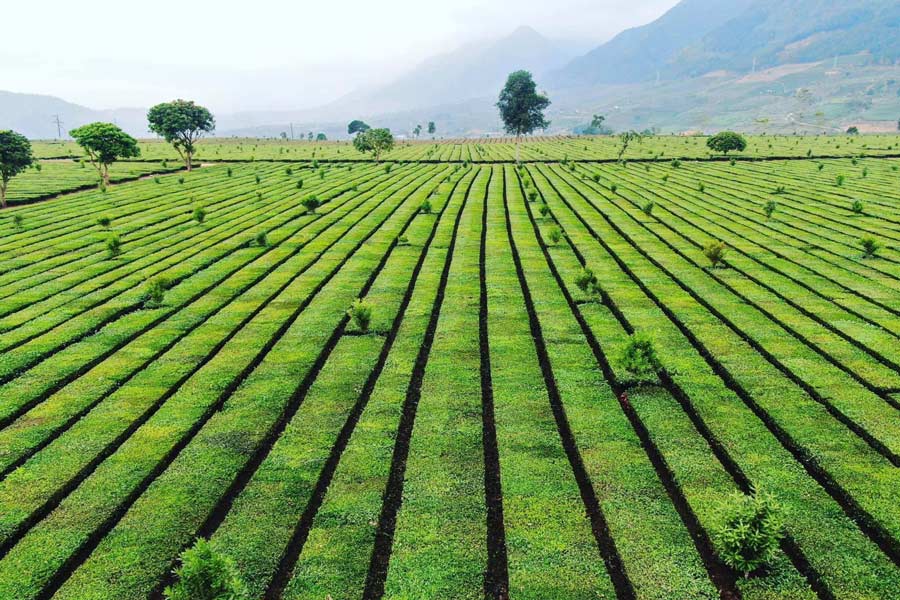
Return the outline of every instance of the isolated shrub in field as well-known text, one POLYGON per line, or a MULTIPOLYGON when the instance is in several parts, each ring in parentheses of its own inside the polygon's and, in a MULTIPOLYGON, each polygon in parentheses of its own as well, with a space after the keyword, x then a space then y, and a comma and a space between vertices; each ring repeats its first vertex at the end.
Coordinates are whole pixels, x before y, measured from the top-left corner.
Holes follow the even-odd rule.
POLYGON ((227 177, 232 177, 233 173, 233 169, 230 167, 229 166, 226 170, 226 173, 227 177))
POLYGON ((321 201, 314 195, 310 195, 305 198, 301 201, 301 205, 310 213, 315 213, 316 209, 321 205, 321 201))
POLYGON ((852 212, 856 214, 862 214, 864 209, 864 203, 858 199, 857 199, 852 202, 851 208, 852 212))
POLYGON ((180 566, 174 571, 178 581, 164 590, 164 596, 169 600, 238 600, 246 597, 246 588, 233 561, 228 557, 214 550, 208 541, 202 538, 197 540, 193 547, 183 552, 180 557, 180 566))
POLYGON ((643 205, 641 209, 647 216, 651 216, 654 208, 656 204, 652 201, 648 201, 643 205))
POLYGON ((432 206, 431 202, 427 199, 425 199, 420 206, 420 212, 424 214, 431 214, 432 210, 432 206))
POLYGON ((255 177, 255 182, 258 186, 261 182, 261 178, 259 174, 256 174, 255 177))
POLYGON ((542 204, 539 209, 541 216, 546 218, 550 213, 550 208, 546 204, 542 204))
POLYGON ((267 233, 264 231, 259 231, 255 236, 254 241, 257 246, 262 247, 268 247, 267 233))
POLYGON ((107 240, 106 245, 107 253, 109 257, 113 257, 118 256, 121 252, 121 241, 120 237, 116 234, 111 234, 107 240))
POLYGON ((97 224, 102 227, 107 228, 111 225, 111 221, 110 217, 106 216, 102 216, 97 219, 97 224))
POLYGON ((825 165, 823 163, 819 163, 817 166, 818 171, 820 171, 821 172, 824 168, 825 165))
POLYGON ((293 173, 293 169, 290 167, 286 167, 285 170, 285 172, 287 176, 291 176, 293 173))
POLYGON ((617 184, 611 184, 609 189, 612 193, 616 193, 618 188, 617 184))
POLYGON ((592 177, 592 179, 594 182, 595 183, 599 183, 600 181, 600 174, 596 173, 594 173, 592 177))
POLYGON ((548 238, 552 244, 552 245, 556 245, 560 242, 562 238, 562 232, 558 227, 554 227, 549 230, 548 234, 548 238))
POLYGON ((400 246, 409 246, 410 244, 408 237, 404 235, 401 235, 397 237, 397 245, 400 246))
POLYGON ((529 202, 535 202, 538 196, 538 192, 534 190, 530 190, 528 193, 528 198, 529 202))
POLYGON ((778 195, 782 195, 786 193, 786 190, 785 186, 778 186, 773 192, 773 194, 778 195))
POLYGON ((590 268, 585 267, 578 276, 575 281, 576 284, 580 290, 584 293, 593 295, 599 292, 598 280, 590 268))
POLYGON ((384 170, 385 174, 390 174, 393 166, 392 163, 388 163, 384 165, 384 170))
POLYGON ((657 381, 657 375, 662 368, 652 340, 646 335, 642 333, 635 333, 630 337, 622 353, 621 360, 622 365, 636 383, 651 383, 657 381))
POLYGON ((257 191, 256 193, 256 197, 258 201, 263 199, 263 195, 261 191, 257 191))
POLYGON ((162 160, 161 163, 162 168, 166 169, 167 167, 168 169, 168 165, 166 160, 162 160))
POLYGON ((185 180, 186 179, 182 176, 178 177, 178 183, 180 184, 184 184, 185 180))
POLYGON ((698 191, 702 193, 705 192, 705 186, 702 182, 698 184, 698 191))
POLYGON ((192 216, 195 221, 200 224, 204 222, 206 215, 206 209, 199 205, 194 208, 192 216))
POLYGON ((780 515, 780 507, 771 495, 755 490, 751 495, 737 494, 729 498, 721 509, 720 523, 714 534, 720 556, 724 563, 743 574, 745 578, 753 571, 767 564, 775 556, 784 533, 784 527, 780 515))
POLYGON ((23 218, 20 214, 17 214, 13 215, 12 220, 14 228, 18 229, 22 229, 23 225, 23 218))
POLYGON ((158 177, 154 177, 153 179, 154 183, 159 184, 161 183, 161 179, 158 177))
POLYGON ((712 267, 716 269, 724 259, 727 248, 724 242, 720 241, 716 241, 708 244, 704 247, 703 252, 706 257, 710 262, 712 267))
POLYGON ((148 282, 145 297, 145 306, 152 308, 160 306, 164 300, 165 293, 169 285, 169 281, 164 278, 154 278, 148 282))
POLYGON ((863 253, 864 258, 871 258, 875 256, 877 252, 881 247, 881 244, 874 238, 869 236, 861 238, 860 243, 863 253))
POLYGON ((843 186, 845 182, 846 178, 846 176, 842 174, 836 176, 836 185, 839 187, 843 186))
POLYGON ((297 182, 296 187, 298 189, 302 189, 304 184, 304 183, 303 179, 299 179, 297 182))
POLYGON ((320 180, 324 180, 325 179, 325 175, 326 173, 324 169, 319 169, 318 174, 320 180))
POLYGON ((671 161, 671 166, 674 168, 679 168, 681 165, 681 161, 677 159, 675 159, 671 161))
POLYGON ((357 299, 348 310, 348 315, 361 332, 367 332, 371 323, 372 313, 372 309, 370 305, 361 299, 357 299))
POLYGON ((770 219, 777 208, 776 201, 770 200, 765 203, 763 210, 767 218, 770 219))

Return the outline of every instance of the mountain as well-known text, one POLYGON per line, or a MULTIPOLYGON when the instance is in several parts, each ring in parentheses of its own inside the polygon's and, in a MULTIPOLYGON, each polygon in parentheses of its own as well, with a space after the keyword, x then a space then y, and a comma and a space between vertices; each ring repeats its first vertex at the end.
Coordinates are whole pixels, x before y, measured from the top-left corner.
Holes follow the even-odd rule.
POLYGON ((67 132, 82 125, 97 121, 114 122, 133 135, 145 137, 148 135, 146 118, 146 109, 133 108, 129 109, 95 110, 51 96, 0 91, 0 130, 11 129, 22 133, 31 139, 52 139, 57 137, 58 131, 55 118, 57 115, 61 123, 61 132, 63 137, 67 137, 67 132))
POLYGON ((718 0, 684 0, 650 24, 627 30, 583 56, 575 59, 563 68, 549 75, 548 84, 556 88, 591 86, 601 84, 633 83, 655 79, 659 71, 684 48, 701 40, 703 36, 715 30, 739 15, 752 4, 754 0, 733 0, 729 2, 718 0))
POLYGON ((339 111, 348 116, 353 110, 362 115, 374 115, 428 107, 454 104, 477 98, 495 97, 510 72, 524 68, 537 75, 561 66, 576 55, 569 45, 549 40, 530 27, 520 27, 504 38, 488 43, 474 43, 466 45, 452 52, 427 59, 405 75, 379 88, 353 93, 324 108, 325 112, 333 113, 339 111))

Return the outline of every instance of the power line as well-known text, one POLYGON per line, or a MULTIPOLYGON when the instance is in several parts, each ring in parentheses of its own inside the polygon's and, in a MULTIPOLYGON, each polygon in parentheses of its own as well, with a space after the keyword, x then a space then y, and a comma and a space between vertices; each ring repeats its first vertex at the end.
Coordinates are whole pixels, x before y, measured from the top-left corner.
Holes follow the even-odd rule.
POLYGON ((61 127, 63 123, 60 119, 59 115, 57 114, 52 116, 54 117, 51 122, 55 124, 57 126, 58 136, 57 134, 57 139, 61 139, 62 137, 61 131, 61 127))

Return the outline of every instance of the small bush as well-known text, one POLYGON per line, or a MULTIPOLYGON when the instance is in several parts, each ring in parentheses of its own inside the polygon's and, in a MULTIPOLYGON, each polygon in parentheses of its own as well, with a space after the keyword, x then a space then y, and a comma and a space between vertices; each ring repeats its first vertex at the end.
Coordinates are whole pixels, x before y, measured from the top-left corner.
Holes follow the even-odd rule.
POLYGON ((592 295, 599 292, 598 280, 590 268, 585 267, 578 276, 575 281, 576 284, 580 290, 584 293, 592 295))
POLYGON ((431 214, 432 210, 432 206, 431 202, 427 199, 425 199, 420 206, 419 213, 426 214, 431 214))
POLYGON ((162 183, 160 178, 158 177, 154 177, 153 180, 155 184, 160 184, 162 183))
POLYGON ((185 180, 186 179, 182 176, 180 176, 177 181, 178 181, 179 184, 184 184, 185 180))
POLYGON ((105 228, 109 228, 111 221, 110 217, 106 216, 101 216, 96 221, 98 225, 105 228))
POLYGON ((725 243, 721 241, 716 241, 708 244, 704 247, 703 252, 706 257, 710 262, 713 268, 717 268, 724 259, 727 249, 725 243))
POLYGON ((256 174, 255 177, 255 182, 258 186, 261 182, 261 178, 259 174, 256 174))
POLYGON ((371 323, 372 309, 370 305, 361 299, 357 299, 348 310, 348 315, 361 332, 367 332, 371 323))
POLYGON ((232 177, 233 173, 233 169, 230 167, 229 166, 226 170, 226 173, 227 177, 232 177))
POLYGON ((763 211, 768 219, 771 219, 772 215, 776 211, 777 205, 775 201, 770 200, 763 206, 763 211))
POLYGON ((852 212, 856 214, 862 214, 864 209, 864 203, 858 199, 857 199, 852 202, 851 208, 852 212))
POLYGON ((109 257, 113 257, 118 256, 121 252, 121 241, 120 237, 116 234, 111 234, 107 240, 106 245, 107 253, 109 257))
POLYGON ((825 165, 823 163, 819 163, 817 166, 818 171, 820 171, 821 172, 824 168, 825 165))
POLYGON ((541 204, 539 211, 541 215, 541 216, 546 218, 550 213, 550 207, 545 204, 541 204))
POLYGON ((653 383, 657 381, 657 374, 663 369, 652 341, 646 334, 636 333, 630 337, 622 353, 621 364, 633 379, 634 383, 653 383))
POLYGON ((17 214, 13 215, 12 220, 14 228, 18 229, 22 229, 23 225, 23 218, 20 214, 17 214))
POLYGON ((651 216, 655 206, 655 203, 652 201, 648 201, 642 206, 642 210, 647 216, 651 216))
POLYGON ((255 244, 260 247, 268 247, 268 242, 267 235, 266 231, 260 231, 255 235, 254 240, 255 244))
POLYGON ((615 194, 616 193, 618 188, 617 184, 611 184, 609 190, 610 188, 611 193, 615 194))
POLYGON ((867 236, 860 239, 860 245, 863 251, 863 258, 873 258, 881 247, 881 245, 875 238, 867 236))
POLYGON ((538 195, 537 191, 531 189, 528 193, 528 198, 529 202, 535 202, 537 199, 538 195))
POLYGON ((192 215, 193 219, 199 224, 201 224, 204 222, 206 215, 206 209, 199 205, 194 208, 192 215))
POLYGON ((401 246, 409 246, 410 244, 408 237, 404 235, 398 236, 396 245, 401 246))
POLYGON ((562 232, 558 227, 554 227, 548 231, 548 238, 552 244, 552 245, 556 245, 560 242, 562 238, 562 232))
POLYGON ((752 572, 770 562, 776 553, 784 533, 784 527, 779 514, 781 509, 772 496, 755 490, 751 495, 737 494, 729 498, 720 510, 721 514, 720 523, 714 535, 720 555, 724 563, 743 574, 745 578, 752 572))
POLYGON ((308 213, 315 213, 316 209, 321 205, 321 201, 314 195, 310 195, 305 198, 301 203, 308 213))
POLYGON ((594 173, 592 177, 592 179, 594 182, 595 183, 599 183, 600 181, 600 174, 596 173, 594 173))
POLYGON ((384 167, 384 173, 386 174, 390 174, 392 170, 393 165, 391 163, 387 163, 384 167))
POLYGON ((296 187, 298 190, 303 188, 304 183, 303 179, 299 179, 296 184, 296 187))
POLYGON ((773 192, 773 194, 778 195, 782 195, 786 193, 786 190, 785 186, 778 186, 773 192))
POLYGON ((246 588, 233 561, 228 557, 215 551, 207 540, 200 538, 193 547, 180 554, 180 566, 174 571, 178 581, 164 590, 164 595, 167 600, 236 600, 246 597, 246 588))
POLYGON ((837 175, 836 180, 836 186, 841 187, 845 184, 846 176, 842 174, 841 175, 837 175))
POLYGON ((161 306, 164 300, 165 293, 169 285, 169 280, 159 277, 153 279, 148 282, 145 297, 145 306, 149 308, 153 308, 161 306))
POLYGON ((286 167, 285 170, 285 172, 287 176, 291 176, 293 173, 293 169, 290 167, 286 167))

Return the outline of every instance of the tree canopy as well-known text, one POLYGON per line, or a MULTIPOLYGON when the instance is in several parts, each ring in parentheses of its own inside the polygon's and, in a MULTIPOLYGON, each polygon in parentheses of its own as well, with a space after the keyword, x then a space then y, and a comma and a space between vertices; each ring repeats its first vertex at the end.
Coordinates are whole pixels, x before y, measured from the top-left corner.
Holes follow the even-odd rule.
POLYGON ((507 133, 514 135, 518 137, 532 133, 535 129, 543 129, 549 126, 549 122, 545 118, 543 112, 550 104, 550 99, 536 91, 536 85, 530 72, 522 70, 510 74, 497 103, 507 133))
POLYGON ((431 135, 435 134, 436 130, 436 125, 434 121, 429 121, 428 123, 427 130, 430 135, 431 135))
POLYGON ((389 151, 394 147, 394 138, 389 129, 383 128, 377 129, 370 129, 356 136, 353 142, 354 147, 361 153, 371 153, 374 157, 375 161, 378 162, 382 153, 389 151))
POLYGON ((140 149, 136 140, 117 126, 110 123, 96 122, 72 130, 68 133, 85 151, 98 172, 104 185, 109 185, 109 165, 119 159, 136 157, 140 156, 140 149))
POLYGON ((348 135, 352 135, 364 132, 370 129, 371 127, 363 121, 358 119, 350 122, 347 129, 348 135))
POLYGON ((215 130, 215 121, 209 110, 190 101, 179 99, 171 102, 158 104, 148 111, 149 130, 162 136, 167 142, 172 144, 184 160, 188 171, 192 170, 192 159, 195 149, 195 143, 205 134, 215 130))
POLYGON ((741 135, 735 132, 729 131, 723 131, 711 137, 707 140, 707 146, 715 152, 720 152, 727 155, 730 151, 742 151, 746 149, 747 145, 746 139, 741 135))
POLYGON ((316 136, 316 140, 319 141, 327 141, 327 137, 325 133, 318 133, 316 136))
POLYGON ((6 208, 6 193, 9 180, 31 166, 34 161, 30 142, 25 136, 10 130, 2 130, 0 134, 0 208, 6 208))

